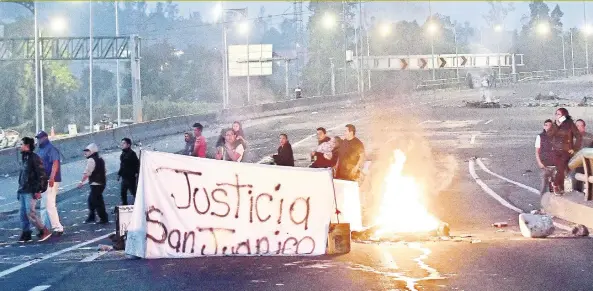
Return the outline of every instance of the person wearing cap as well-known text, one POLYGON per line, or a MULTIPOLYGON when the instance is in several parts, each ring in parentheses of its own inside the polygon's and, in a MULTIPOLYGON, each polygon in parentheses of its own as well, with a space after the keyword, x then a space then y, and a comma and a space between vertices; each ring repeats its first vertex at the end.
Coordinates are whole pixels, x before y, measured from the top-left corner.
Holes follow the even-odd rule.
POLYGON ((207 148, 206 139, 202 134, 203 127, 200 123, 196 123, 193 125, 195 138, 193 153, 193 157, 194 156, 202 158, 206 158, 206 154, 207 148))
POLYGON ((108 218, 105 206, 103 195, 106 185, 106 169, 104 160, 98 155, 98 148, 96 144, 92 143, 86 147, 84 151, 84 155, 87 159, 87 164, 81 181, 78 186, 78 188, 82 188, 86 180, 88 179, 90 187, 90 192, 88 200, 89 215, 85 222, 86 223, 95 222, 95 212, 97 213, 100 219, 99 224, 108 224, 108 218))
POLYGON ((41 234, 38 241, 44 241, 50 238, 52 234, 45 226, 40 218, 36 214, 36 203, 41 197, 42 183, 47 181, 47 177, 44 169, 43 162, 39 156, 33 152, 35 146, 33 138, 25 137, 21 139, 22 143, 20 147, 21 155, 21 159, 20 163, 21 167, 19 175, 18 184, 17 197, 20 203, 20 214, 22 233, 18 241, 22 243, 31 241, 31 223, 35 226, 41 234))
POLYGON ((45 131, 41 131, 35 136, 39 148, 37 153, 40 157, 42 159, 46 174, 49 178, 49 184, 46 192, 42 193, 41 206, 41 218, 43 219, 44 225, 51 227, 55 235, 59 236, 63 234, 64 229, 60 222, 56 203, 56 199, 61 181, 61 174, 60 153, 49 140, 48 135, 45 131))

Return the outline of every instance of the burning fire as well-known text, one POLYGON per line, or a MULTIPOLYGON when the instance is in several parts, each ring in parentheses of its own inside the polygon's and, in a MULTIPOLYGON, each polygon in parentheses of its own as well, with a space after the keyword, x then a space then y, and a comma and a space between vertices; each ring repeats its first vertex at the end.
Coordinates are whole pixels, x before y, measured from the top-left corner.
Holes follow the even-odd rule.
POLYGON ((385 185, 378 217, 376 218, 375 225, 379 228, 375 231, 375 235, 379 236, 392 233, 406 233, 429 232, 439 228, 440 222, 426 210, 421 201, 421 197, 424 192, 422 185, 418 184, 413 177, 402 176, 402 172, 406 159, 406 155, 399 149, 394 151, 395 160, 387 171, 384 181, 385 185))

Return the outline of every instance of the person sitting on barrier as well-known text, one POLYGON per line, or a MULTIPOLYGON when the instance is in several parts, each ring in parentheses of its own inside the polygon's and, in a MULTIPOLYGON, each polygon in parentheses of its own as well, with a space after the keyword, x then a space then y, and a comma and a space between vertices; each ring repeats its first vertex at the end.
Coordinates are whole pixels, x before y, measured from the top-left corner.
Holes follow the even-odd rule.
POLYGON ((550 134, 552 137, 552 143, 555 159, 554 164, 557 170, 554 181, 554 192, 556 195, 560 195, 564 194, 564 178, 565 180, 569 160, 575 152, 575 149, 579 149, 582 144, 582 137, 566 108, 560 108, 556 110, 556 121, 552 126, 550 130, 550 134))
POLYGON ((245 150, 243 144, 239 141, 236 138, 235 132, 230 128, 225 130, 225 141, 224 145, 217 148, 217 152, 215 158, 218 160, 232 161, 241 162, 243 157, 244 152, 245 150))
POLYGON ((242 143, 244 148, 246 148, 248 143, 246 139, 245 140, 245 136, 242 125, 239 121, 235 121, 232 125, 232 129, 234 132, 237 138, 236 139, 242 143))
POLYGON ((183 151, 182 152, 183 155, 191 156, 192 155, 194 151, 194 147, 195 139, 192 134, 193 133, 187 132, 184 135, 185 146, 183 151))
POLYGON ((311 158, 313 162, 310 166, 312 168, 327 168, 335 166, 335 161, 333 153, 335 146, 334 140, 327 136, 325 128, 321 127, 317 129, 317 133, 318 145, 316 149, 311 153, 311 158))
MULTIPOLYGON (((576 150, 576 153, 583 148, 588 148, 593 147, 593 134, 586 131, 586 124, 584 120, 579 119, 574 123, 581 134, 582 138, 582 147, 576 150)), ((573 185, 573 189, 578 191, 583 192, 584 188, 584 183, 580 181, 576 180, 575 176, 577 172, 578 173, 584 174, 584 167, 577 167, 571 174, 573 185)))
POLYGON ((535 152, 536 160, 541 172, 541 180, 540 194, 542 195, 548 191, 553 191, 553 187, 551 186, 551 182, 554 176, 554 165, 555 155, 553 149, 552 142, 552 138, 550 135, 550 130, 553 123, 551 119, 546 119, 543 126, 543 131, 536 137, 535 146, 535 152))
POLYGON ((276 165, 283 166, 287 166, 294 167, 294 157, 292 147, 288 139, 287 134, 283 133, 280 136, 280 146, 278 147, 277 154, 272 156, 276 165))

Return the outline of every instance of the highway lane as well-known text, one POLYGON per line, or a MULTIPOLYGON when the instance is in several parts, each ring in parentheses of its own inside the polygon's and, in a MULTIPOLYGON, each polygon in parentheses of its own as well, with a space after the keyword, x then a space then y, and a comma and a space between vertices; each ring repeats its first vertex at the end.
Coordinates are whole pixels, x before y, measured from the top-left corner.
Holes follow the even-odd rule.
MULTIPOLYGON (((275 152, 278 132, 288 132, 295 147, 298 163, 304 165, 315 140, 307 137, 319 126, 332 127, 331 135, 341 134, 344 124, 355 120, 362 140, 367 144, 368 152, 372 152, 391 140, 404 146, 409 140, 421 141, 425 137, 433 151, 444 157, 450 154, 455 162, 453 183, 437 195, 431 196, 429 208, 434 215, 451 224, 454 239, 446 241, 409 243, 355 244, 351 253, 343 256, 326 256, 310 258, 209 258, 182 260, 126 260, 120 252, 108 252, 89 262, 79 262, 96 253, 96 243, 61 254, 0 278, 0 284, 8 286, 13 290, 28 290, 37 286, 51 286, 49 290, 80 290, 90 287, 111 290, 115 289, 158 290, 171 289, 228 290, 339 290, 522 290, 586 290, 593 281, 583 270, 590 270, 592 260, 586 250, 592 248, 590 239, 569 239, 566 233, 558 232, 553 239, 535 240, 522 238, 518 232, 516 214, 485 194, 469 175, 466 162, 473 156, 506 155, 505 163, 486 163, 492 170, 502 172, 527 167, 527 150, 519 168, 511 153, 526 146, 532 151, 533 137, 526 133, 533 127, 528 121, 522 128, 524 137, 513 139, 504 135, 520 135, 501 120, 520 115, 523 109, 458 109, 459 99, 472 96, 463 92, 444 103, 450 107, 435 107, 431 105, 395 106, 388 102, 365 108, 338 108, 324 112, 304 112, 265 122, 248 129, 247 134, 258 158, 275 152), (509 227, 499 231, 489 225, 498 221, 509 221, 509 227), (30 274, 37 275, 33 281, 30 274)), ((34 243, 23 247, 12 243, 18 225, 12 216, 1 224, 4 231, 0 236, 0 271, 107 233, 111 230, 96 226, 71 226, 84 219, 84 192, 76 192, 73 198, 63 201, 60 207, 67 216, 68 234, 47 244, 34 243)), ((119 200, 117 184, 111 182, 108 191, 108 204, 112 206, 119 200)), ((497 192, 501 190, 486 173, 477 168, 478 175, 497 192)), ((508 194, 516 198, 524 195, 519 189, 508 194)), ((534 115, 534 122, 541 117, 534 115)))

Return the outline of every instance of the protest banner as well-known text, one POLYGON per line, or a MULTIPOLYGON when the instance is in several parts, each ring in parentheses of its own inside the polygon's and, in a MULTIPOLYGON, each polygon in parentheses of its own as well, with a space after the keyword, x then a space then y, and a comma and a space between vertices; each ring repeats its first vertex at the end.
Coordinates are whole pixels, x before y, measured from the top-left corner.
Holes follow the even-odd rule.
POLYGON ((182 258, 206 256, 239 255, 320 255, 325 253, 330 217, 335 212, 332 179, 330 170, 274 166, 213 160, 143 150, 138 189, 131 220, 127 228, 126 254, 143 258, 182 258))

